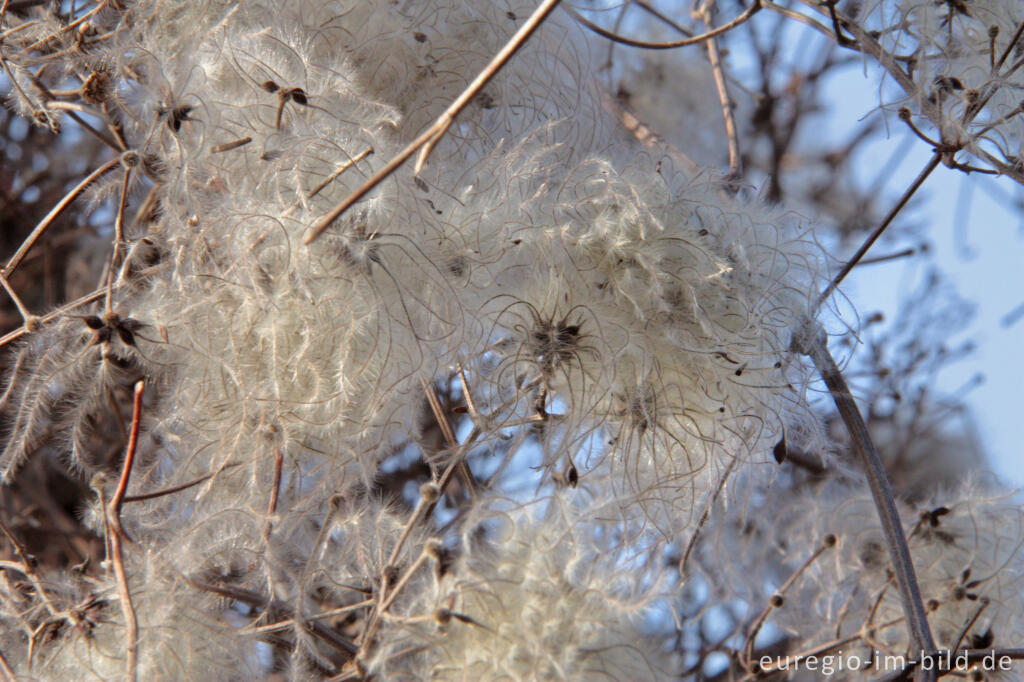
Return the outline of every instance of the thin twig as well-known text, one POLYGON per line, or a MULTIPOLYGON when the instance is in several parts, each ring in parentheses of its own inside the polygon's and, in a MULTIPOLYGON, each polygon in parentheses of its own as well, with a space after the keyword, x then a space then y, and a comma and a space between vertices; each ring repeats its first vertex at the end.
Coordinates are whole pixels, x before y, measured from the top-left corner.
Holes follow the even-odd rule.
POLYGON ((373 147, 369 147, 350 159, 343 163, 325 179, 310 191, 307 196, 307 200, 313 198, 335 179, 355 164, 374 153, 373 147))
POLYGON ((836 0, 826 0, 823 4, 828 8, 834 31, 837 44, 843 47, 854 47, 855 41, 843 35, 842 30, 842 25, 835 11, 836 0))
POLYGON ((788 7, 778 5, 771 0, 761 0, 766 8, 780 15, 804 24, 814 29, 820 33, 834 39, 833 31, 813 18, 796 11, 788 7))
POLYGON ((209 473, 195 478, 187 482, 173 486, 146 493, 125 496, 123 502, 135 502, 153 499, 182 491, 200 484, 208 480, 224 470, 240 465, 242 462, 231 462, 221 467, 218 471, 209 473))
POLYGON ((761 0, 755 0, 745 11, 729 22, 717 28, 702 34, 676 41, 662 42, 651 42, 636 40, 619 35, 604 28, 590 21, 574 10, 567 7, 566 11, 585 27, 607 39, 626 45, 639 48, 659 50, 679 48, 703 42, 723 34, 744 23, 763 8, 761 0))
MULTIPOLYGON (((408 583, 412 577, 426 562, 430 557, 425 548, 399 579, 394 586, 383 599, 377 608, 378 615, 387 611, 398 595, 408 583)), ((364 649, 372 636, 372 631, 370 637, 364 640, 364 649)))
POLYGON ((862 259, 859 264, 861 266, 881 263, 896 260, 915 255, 924 249, 917 247, 910 247, 908 248, 891 254, 870 258, 862 259))
POLYGON ((367 652, 379 627, 383 611, 388 607, 407 582, 413 571, 419 569, 424 553, 419 557, 396 584, 393 591, 388 591, 387 577, 388 570, 395 565, 401 550, 409 536, 414 525, 431 514, 450 481, 459 464, 463 463, 465 455, 473 445, 482 432, 479 427, 475 427, 458 449, 437 483, 427 483, 422 486, 420 499, 383 569, 383 574, 378 595, 379 604, 369 615, 367 624, 361 635, 360 647, 357 659, 367 652))
MULTIPOLYGON (((384 568, 386 573, 388 568, 395 565, 402 549, 416 524, 433 510, 433 506, 440 497, 440 489, 436 484, 429 482, 421 486, 419 499, 390 555, 384 568)), ((386 592, 386 580, 383 580, 381 589, 382 593, 386 592)))
MULTIPOLYGON (((339 495, 333 495, 328 502, 328 509, 311 550, 299 577, 294 610, 292 616, 297 642, 301 635, 299 628, 309 628, 310 624, 306 620, 303 609, 307 586, 312 577, 315 562, 317 561, 323 548, 328 542, 334 529, 335 522, 344 499, 339 495)), ((299 649, 297 645, 292 655, 298 655, 299 649)))
POLYGON ((906 205, 915 193, 942 160, 942 152, 936 151, 917 177, 900 198, 896 204, 875 229, 865 240, 855 253, 833 279, 821 294, 816 307, 818 308, 830 297, 837 287, 867 252, 906 205))
POLYGON ((908 126, 914 135, 931 146, 936 149, 942 147, 942 143, 933 139, 917 127, 912 118, 912 111, 907 107, 901 107, 898 113, 898 117, 908 126))
POLYGON ((500 70, 523 45, 559 3, 561 0, 544 0, 524 24, 463 92, 436 121, 383 167, 327 214, 311 226, 303 241, 308 245, 318 238, 339 216, 382 181, 388 177, 418 151, 422 150, 414 172, 419 172, 433 146, 445 133, 458 114, 500 70))
POLYGON ((276 512, 280 489, 282 475, 283 461, 283 452, 279 447, 275 455, 273 479, 267 514, 268 518, 273 516, 276 512))
POLYGON ((18 266, 26 254, 42 234, 68 207, 81 194, 93 183, 101 177, 115 168, 121 161, 121 156, 116 156, 105 163, 91 173, 74 188, 63 197, 37 225, 4 267, 0 270, 5 276, 9 276, 18 266))
MULTIPOLYGON (((632 0, 626 0, 621 6, 617 14, 613 27, 613 31, 618 32, 630 8, 634 4, 632 0)), ((614 63, 614 49, 617 44, 613 41, 609 41, 608 46, 608 53, 605 64, 602 67, 602 69, 611 69, 614 63)))
POLYGON ((356 656, 357 661, 367 653, 382 622, 382 614, 386 612, 395 599, 409 582, 414 574, 425 564, 429 557, 425 547, 424 549, 406 570, 396 583, 393 590, 385 594, 382 587, 378 605, 373 610, 368 623, 361 636, 360 648, 356 656))
MULTIPOLYGON (((449 419, 443 410, 435 391, 421 375, 420 380, 428 399, 428 402, 445 439, 448 448, 456 448, 458 444, 449 419)), ((460 461, 457 466, 458 472, 471 496, 475 499, 476 494, 471 471, 464 461, 460 461)))
POLYGON ((78 124, 104 144, 118 152, 123 152, 127 148, 122 139, 115 139, 96 129, 83 119, 75 109, 78 108, 86 113, 106 122, 109 128, 116 132, 116 128, 106 115, 86 107, 78 103, 60 102, 56 100, 56 95, 35 75, 30 73, 29 76, 33 83, 47 99, 45 105, 47 109, 61 109, 78 124))
POLYGON ((466 402, 468 411, 471 418, 476 423, 482 417, 477 409, 471 393, 465 373, 461 364, 457 364, 457 371, 464 398, 466 402))
POLYGON ((974 613, 963 626, 957 636, 952 647, 953 650, 958 650, 963 642, 965 638, 979 618, 984 610, 988 607, 990 601, 987 597, 983 597, 974 613))
POLYGON ((993 71, 993 75, 999 70, 1013 51, 1014 48, 1024 35, 1024 18, 1018 24, 1014 34, 999 58, 996 62, 993 71))
POLYGON ((694 35, 693 31, 679 24, 644 0, 634 0, 633 4, 649 13, 664 23, 685 36, 690 37, 694 35))
MULTIPOLYGON (((735 180, 741 176, 741 160, 738 131, 735 120, 732 103, 728 90, 727 83, 716 38, 709 38, 705 44, 723 114, 728 142, 729 164, 729 177, 735 180)), ((711 9, 715 0, 709 0, 701 6, 699 16, 710 31, 712 27, 712 14, 711 9)))
POLYGON ((124 227, 124 219, 128 198, 128 192, 131 181, 132 169, 131 165, 125 165, 122 188, 115 221, 115 235, 114 256, 112 260, 112 270, 117 268, 120 262, 126 242, 124 227))

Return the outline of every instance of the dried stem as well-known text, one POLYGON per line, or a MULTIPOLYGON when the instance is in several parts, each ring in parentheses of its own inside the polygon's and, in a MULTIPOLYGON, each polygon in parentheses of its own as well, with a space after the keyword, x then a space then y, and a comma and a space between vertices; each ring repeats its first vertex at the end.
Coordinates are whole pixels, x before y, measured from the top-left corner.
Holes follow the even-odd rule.
POLYGON ((428 517, 433 511, 459 465, 464 463, 465 455, 475 442, 481 433, 480 427, 475 427, 465 441, 461 444, 437 483, 427 483, 421 489, 421 497, 392 552, 381 576, 381 585, 378 598, 379 604, 370 615, 368 622, 362 633, 358 658, 367 652, 379 627, 382 615, 408 581, 414 571, 419 569, 426 555, 422 553, 395 585, 393 590, 389 592, 387 582, 387 571, 397 563, 398 557, 414 526, 420 519, 428 517))
POLYGON ((461 364, 457 364, 457 371, 460 381, 460 383, 467 406, 468 412, 474 423, 477 423, 481 416, 475 405, 464 371, 461 364))
POLYGON ((94 128, 78 114, 77 109, 106 122, 108 127, 117 133, 117 129, 105 114, 86 107, 78 103, 62 102, 56 101, 56 95, 35 75, 29 75, 33 83, 47 99, 46 109, 59 109, 65 111, 69 117, 104 144, 119 152, 125 151, 126 146, 120 136, 116 139, 94 128))
POLYGON ((363 159, 374 153, 374 149, 371 146, 355 156, 341 164, 335 171, 310 191, 306 199, 311 199, 314 197, 344 172, 363 159))
POLYGON ((971 629, 980 617, 982 613, 988 606, 990 602, 988 598, 983 598, 973 614, 963 626, 957 636, 952 647, 953 650, 958 650, 971 629))
POLYGON ((125 166, 122 188, 118 205, 118 209, 115 220, 115 235, 114 256, 112 260, 112 270, 117 268, 120 262, 126 242, 124 227, 124 219, 128 198, 128 192, 131 181, 132 171, 131 166, 125 166))
POLYGON ((431 409, 448 447, 452 448, 457 446, 457 442, 449 420, 443 410, 435 391, 433 389, 421 375, 419 378, 431 409))
POLYGON ((273 479, 267 514, 269 520, 276 512, 280 489, 283 465, 283 451, 279 448, 275 454, 273 479))
MULTIPOLYGON (((908 546, 891 487, 880 456, 846 382, 827 347, 826 337, 820 327, 815 324, 815 330, 807 330, 801 350, 811 357, 829 390, 861 460, 883 528, 912 638, 918 650, 930 655, 936 651, 908 546)), ((934 680, 934 671, 923 671, 925 680, 934 680)))
POLYGON ((993 69, 993 73, 996 73, 1000 69, 1014 49, 1018 42, 1024 35, 1024 18, 1018 24, 1013 36, 996 62, 993 69))
MULTIPOLYGON (((449 420, 443 410, 435 391, 426 382, 421 375, 420 380, 422 384, 432 411, 445 439, 448 448, 455 448, 458 444, 449 420)), ((459 462, 458 471, 469 493, 475 496, 475 490, 472 475, 465 462, 459 462)))

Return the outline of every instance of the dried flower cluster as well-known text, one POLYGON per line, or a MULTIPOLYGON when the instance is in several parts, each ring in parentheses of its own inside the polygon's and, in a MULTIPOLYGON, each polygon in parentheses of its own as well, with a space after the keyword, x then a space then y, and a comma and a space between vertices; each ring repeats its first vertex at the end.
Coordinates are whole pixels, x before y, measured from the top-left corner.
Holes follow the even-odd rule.
MULTIPOLYGON (((318 0, 179 3, 142 0, 68 6, 5 2, 0 49, 11 108, 73 149, 90 149, 97 165, 10 258, 0 276, 23 318, 0 406, 7 419, 0 472, 9 489, 54 461, 89 488, 81 519, 97 546, 81 565, 39 565, 5 524, 11 555, 0 563, 0 648, 3 676, 20 679, 690 679, 728 648, 732 670, 751 679, 760 623, 742 611, 762 606, 764 585, 831 537, 780 609, 773 635, 788 653, 818 645, 817 632, 858 630, 863 646, 911 649, 873 511, 842 464, 834 466, 810 391, 813 368, 792 349, 820 308, 827 264, 815 237, 798 216, 693 168, 679 151, 652 152, 599 87, 597 48, 569 14, 556 12, 428 145, 425 167, 401 166, 332 221, 323 217, 390 163, 467 88, 534 11, 533 4, 318 0), (83 193, 106 224, 103 279, 78 309, 35 317, 9 283, 37 238, 83 193), (703 631, 709 621, 727 624, 730 603, 753 634, 734 629, 712 647, 703 631), (775 473, 796 460, 808 471, 775 473)), ((1012 646, 1024 639, 1019 603, 1024 528, 1014 505, 981 487, 949 495, 918 517, 908 506, 909 537, 941 647, 1012 646)), ((977 156, 983 118, 957 109, 962 126, 941 130, 977 156)), ((950 117, 946 92, 918 106, 950 117)), ((1009 122, 1009 103, 985 103, 1009 122)), ((925 6, 905 12, 932 21, 925 6)))

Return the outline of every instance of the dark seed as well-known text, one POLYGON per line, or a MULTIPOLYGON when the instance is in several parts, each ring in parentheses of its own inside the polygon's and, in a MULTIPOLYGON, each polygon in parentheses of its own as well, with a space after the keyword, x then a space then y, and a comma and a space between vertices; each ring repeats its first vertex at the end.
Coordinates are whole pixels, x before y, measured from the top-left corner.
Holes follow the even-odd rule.
POLYGON ((773 448, 773 456, 778 464, 782 464, 787 458, 788 450, 784 433, 782 437, 773 448))
POLYGON ((135 346, 136 344, 134 334, 129 330, 123 326, 119 326, 115 328, 117 329, 118 335, 123 343, 129 346, 135 346))

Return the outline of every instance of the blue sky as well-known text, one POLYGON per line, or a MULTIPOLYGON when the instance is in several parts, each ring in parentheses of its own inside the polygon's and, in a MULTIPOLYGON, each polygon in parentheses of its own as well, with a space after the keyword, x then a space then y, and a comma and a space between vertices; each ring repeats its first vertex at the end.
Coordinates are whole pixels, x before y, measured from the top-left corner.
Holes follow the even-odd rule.
MULTIPOLYGON (((1024 316, 1008 326, 1007 316, 1024 303, 1024 211, 1022 187, 1009 180, 966 174, 940 166, 926 181, 907 216, 919 226, 918 237, 907 242, 879 242, 868 256, 897 252, 903 244, 915 245, 924 238, 931 248, 930 259, 975 307, 975 316, 959 339, 971 338, 978 344, 976 353, 950 367, 939 376, 938 389, 954 393, 980 372, 985 380, 966 394, 966 402, 972 409, 984 448, 997 471, 1017 487, 1024 487, 1024 401, 1021 396, 1024 379, 1024 316)), ((862 314, 880 310, 892 316, 926 269, 920 258, 862 267, 855 271, 842 289, 862 314)), ((830 84, 828 94, 833 104, 828 123, 834 132, 851 129, 863 117, 876 110, 879 93, 876 77, 851 68, 842 78, 830 84)), ((873 142, 857 160, 857 172, 866 178, 874 177, 881 164, 893 163, 893 151, 903 143, 906 127, 894 116, 890 116, 890 137, 873 142)), ((926 143, 915 140, 901 158, 885 189, 890 197, 897 197, 927 162, 932 152, 926 143)))

